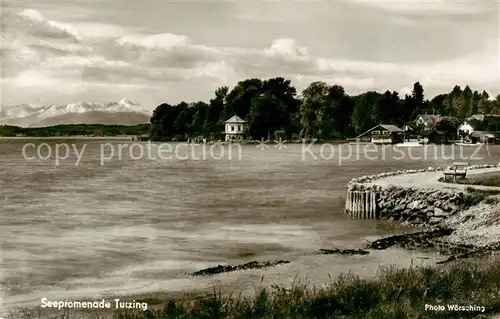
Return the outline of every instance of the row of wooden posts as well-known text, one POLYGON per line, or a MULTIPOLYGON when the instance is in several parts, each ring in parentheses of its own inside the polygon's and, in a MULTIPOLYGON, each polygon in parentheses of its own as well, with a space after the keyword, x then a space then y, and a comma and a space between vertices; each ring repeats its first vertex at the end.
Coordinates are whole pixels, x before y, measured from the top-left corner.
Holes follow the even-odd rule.
POLYGON ((379 217, 379 211, 377 205, 378 193, 374 191, 348 191, 345 206, 345 210, 352 218, 363 219, 374 219, 379 217))

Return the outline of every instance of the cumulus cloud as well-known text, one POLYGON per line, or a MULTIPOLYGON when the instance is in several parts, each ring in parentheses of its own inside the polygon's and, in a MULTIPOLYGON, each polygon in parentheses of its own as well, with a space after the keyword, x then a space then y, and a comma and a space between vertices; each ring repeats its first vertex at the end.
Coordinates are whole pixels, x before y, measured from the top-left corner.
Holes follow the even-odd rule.
POLYGON ((283 38, 281 39, 277 39, 272 42, 272 45, 264 50, 265 54, 273 56, 279 56, 287 59, 310 60, 309 49, 306 47, 300 46, 295 39, 287 38, 283 38))
POLYGON ((25 9, 17 13, 17 16, 22 20, 26 22, 26 26, 31 28, 31 30, 36 36, 58 39, 64 38, 73 40, 78 42, 83 39, 78 32, 71 25, 63 23, 50 20, 43 16, 39 11, 32 9, 25 9))

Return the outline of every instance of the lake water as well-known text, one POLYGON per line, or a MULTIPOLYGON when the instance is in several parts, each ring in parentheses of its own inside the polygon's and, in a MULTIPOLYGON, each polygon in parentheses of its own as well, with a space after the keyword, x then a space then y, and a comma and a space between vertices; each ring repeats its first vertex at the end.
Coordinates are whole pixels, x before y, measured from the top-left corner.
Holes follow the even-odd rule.
POLYGON ((402 231, 395 222, 368 220, 351 220, 344 212, 346 186, 350 179, 368 174, 449 164, 460 157, 476 156, 471 163, 497 163, 500 155, 499 146, 468 147, 434 146, 396 150, 390 147, 367 150, 354 145, 330 146, 290 144, 280 150, 272 146, 262 149, 252 145, 233 147, 231 160, 228 145, 191 151, 181 144, 170 144, 175 153, 171 158, 155 159, 147 155, 140 156, 141 147, 151 149, 154 157, 160 145, 143 142, 134 146, 132 153, 125 146, 119 159, 117 154, 120 143, 133 143, 125 141, 56 140, 44 141, 12 139, 1 139, 0 144, 0 180, 3 196, 0 200, 0 285, 5 310, 15 306, 38 307, 43 296, 56 301, 75 298, 93 299, 159 291, 175 292, 213 289, 214 284, 226 291, 253 290, 264 274, 263 285, 277 284, 288 285, 300 277, 316 285, 351 270, 363 276, 373 276, 380 265, 406 265, 433 262, 440 257, 434 254, 391 249, 362 256, 323 256, 315 254, 319 248, 360 248, 369 240, 402 231), (269 260, 284 259, 292 263, 267 269, 228 273, 206 278, 192 278, 187 273, 218 264, 237 264, 255 260, 269 260), (54 152, 57 144, 67 143, 71 152, 68 158, 55 165, 54 152), (40 159, 35 149, 43 143, 40 155, 44 156, 50 147, 53 156, 46 160, 40 159), (80 151, 86 146, 77 166, 72 144, 80 151), (112 160, 110 154, 112 149, 116 152, 112 160))

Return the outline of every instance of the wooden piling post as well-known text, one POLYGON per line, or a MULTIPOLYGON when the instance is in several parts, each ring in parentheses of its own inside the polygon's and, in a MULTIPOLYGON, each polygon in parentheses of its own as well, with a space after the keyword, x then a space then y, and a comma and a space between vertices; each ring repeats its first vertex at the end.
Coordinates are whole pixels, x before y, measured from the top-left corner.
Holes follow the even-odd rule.
POLYGON ((365 217, 366 211, 366 202, 365 197, 366 199, 366 193, 367 195, 366 191, 363 191, 362 194, 361 198, 362 206, 361 218, 364 219, 366 219, 366 215, 365 217))
POLYGON ((359 219, 360 205, 360 193, 358 190, 356 193, 357 201, 356 199, 357 203, 356 214, 356 218, 359 219))
POLYGON ((358 196, 357 192, 355 192, 353 193, 354 199, 354 203, 353 214, 354 212, 353 217, 356 218, 357 218, 358 204, 358 196))
POLYGON ((370 209, 370 201, 371 191, 367 191, 366 196, 365 203, 366 201, 366 210, 365 215, 367 220, 368 219, 370 218, 370 213, 369 215, 370 209))
POLYGON ((351 200, 350 205, 350 213, 351 217, 353 216, 354 208, 354 193, 352 190, 350 193, 351 200))

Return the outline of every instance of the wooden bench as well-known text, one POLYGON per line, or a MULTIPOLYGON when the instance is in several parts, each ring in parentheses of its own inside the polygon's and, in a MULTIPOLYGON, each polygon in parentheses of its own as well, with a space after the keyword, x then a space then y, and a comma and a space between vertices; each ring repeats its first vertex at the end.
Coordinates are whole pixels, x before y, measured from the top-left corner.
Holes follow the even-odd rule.
POLYGON ((448 176, 453 176, 453 181, 455 181, 457 177, 464 179, 466 176, 469 165, 469 163, 467 162, 454 162, 451 169, 452 170, 444 171, 444 178, 446 182, 448 176))

